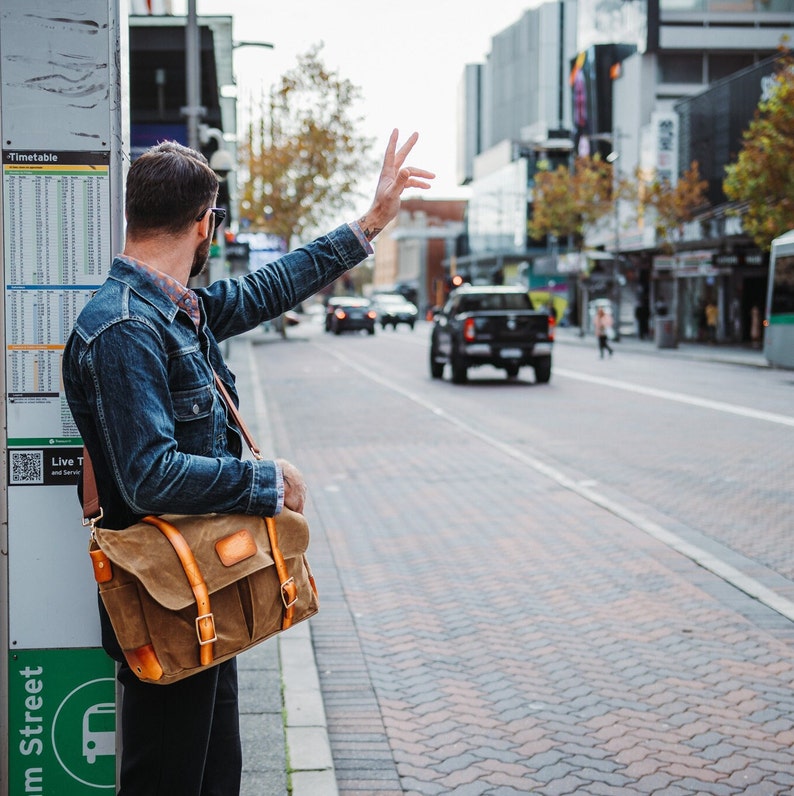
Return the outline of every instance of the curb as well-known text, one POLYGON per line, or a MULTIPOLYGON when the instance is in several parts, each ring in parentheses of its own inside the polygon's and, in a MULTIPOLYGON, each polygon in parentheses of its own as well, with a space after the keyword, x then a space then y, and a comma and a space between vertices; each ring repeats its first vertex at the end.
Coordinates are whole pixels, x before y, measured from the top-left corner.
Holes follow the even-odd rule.
MULTIPOLYGON (((339 796, 327 726, 327 722, 313 647, 309 619, 277 637, 278 664, 280 671, 284 742, 282 759, 291 796, 339 796)), ((252 348, 253 336, 260 337, 256 331, 236 338, 225 353, 232 369, 236 374, 243 412, 261 449, 266 452, 273 449, 273 435, 266 404, 260 392, 253 388, 255 369, 252 348)))
POLYGON ((292 796, 337 796, 338 791, 318 673, 315 661, 309 622, 305 622, 279 637, 279 648, 280 654, 288 769, 291 785, 292 796))
MULTIPOLYGON (((622 335, 620 341, 614 341, 615 350, 661 357, 672 357, 695 361, 706 361, 768 369, 772 367, 759 349, 751 349, 723 344, 712 346, 695 343, 682 343, 670 348, 657 346, 653 341, 642 341, 631 335, 622 335)), ((558 327, 555 332, 555 344, 574 345, 582 347, 592 347, 595 351, 596 341, 592 334, 580 336, 577 327, 558 327)))

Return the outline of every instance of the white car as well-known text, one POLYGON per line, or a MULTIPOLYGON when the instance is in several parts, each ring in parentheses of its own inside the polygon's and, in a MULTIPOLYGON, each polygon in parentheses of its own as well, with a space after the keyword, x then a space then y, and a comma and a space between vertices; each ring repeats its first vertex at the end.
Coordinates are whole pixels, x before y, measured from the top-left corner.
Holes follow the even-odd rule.
POLYGON ((412 330, 418 317, 418 307, 400 294, 379 294, 372 297, 372 303, 378 315, 378 320, 384 330, 390 324, 395 330, 400 323, 406 323, 412 330))

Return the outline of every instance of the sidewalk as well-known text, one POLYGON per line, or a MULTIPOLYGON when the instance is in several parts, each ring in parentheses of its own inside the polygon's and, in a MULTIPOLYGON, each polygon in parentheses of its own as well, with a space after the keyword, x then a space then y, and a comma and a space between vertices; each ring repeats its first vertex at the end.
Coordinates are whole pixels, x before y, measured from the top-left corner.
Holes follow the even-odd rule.
MULTIPOLYGON (((304 623, 238 657, 240 721, 243 749, 243 770, 241 796, 336 796, 338 792, 326 727, 326 720, 312 644, 309 623, 304 623)), ((224 355, 236 376, 244 417, 262 451, 272 450, 272 434, 264 400, 252 389, 252 364, 250 352, 251 338, 244 336, 229 343, 224 355)))
MULTIPOLYGON (((623 334, 619 342, 611 341, 617 352, 626 351, 663 357, 716 362, 765 368, 771 367, 760 349, 730 344, 721 344, 679 343, 676 348, 659 348, 653 340, 639 340, 636 336, 623 334)), ((555 331, 555 342, 559 344, 570 344, 594 348, 598 345, 592 334, 581 336, 577 327, 558 327, 555 331)))
MULTIPOLYGON (((294 796, 338 796, 339 789, 331 751, 327 722, 309 622, 240 656, 240 704, 244 762, 242 796, 280 796, 289 792, 294 796)), ((237 377, 245 416, 262 450, 267 451, 273 448, 270 420, 264 400, 253 388, 254 369, 252 341, 262 337, 259 331, 230 342, 226 358, 237 377)), ((721 345, 680 344, 675 349, 660 349, 652 342, 625 336, 615 344, 616 350, 654 356, 727 363, 755 367, 770 367, 761 352, 753 349, 721 345)), ((580 337, 577 328, 557 328, 556 339, 557 344, 596 348, 592 335, 580 337)))

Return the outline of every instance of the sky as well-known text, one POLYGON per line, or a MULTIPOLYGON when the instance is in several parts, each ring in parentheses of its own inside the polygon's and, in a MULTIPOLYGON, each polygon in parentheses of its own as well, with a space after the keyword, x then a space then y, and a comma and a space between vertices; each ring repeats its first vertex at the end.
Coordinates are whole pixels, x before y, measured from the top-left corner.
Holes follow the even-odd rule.
MULTIPOLYGON (((456 182, 456 157, 458 88, 466 63, 484 63, 492 37, 520 18, 525 10, 537 4, 534 0, 496 0, 475 4, 459 0, 402 0, 387 3, 359 0, 197 0, 198 15, 232 15, 235 41, 263 41, 273 43, 274 49, 243 47, 235 51, 235 72, 240 106, 251 93, 257 96, 261 85, 269 86, 297 63, 297 57, 319 41, 325 43, 321 56, 326 65, 361 88, 363 95, 362 114, 366 120, 362 133, 376 140, 374 152, 380 157, 393 127, 399 128, 401 142, 415 130, 421 136, 407 163, 436 172, 433 188, 420 194, 427 199, 467 198, 468 192, 456 182)), ((173 0, 173 13, 186 14, 186 0, 173 0)), ((370 186, 374 193, 374 175, 370 186)))

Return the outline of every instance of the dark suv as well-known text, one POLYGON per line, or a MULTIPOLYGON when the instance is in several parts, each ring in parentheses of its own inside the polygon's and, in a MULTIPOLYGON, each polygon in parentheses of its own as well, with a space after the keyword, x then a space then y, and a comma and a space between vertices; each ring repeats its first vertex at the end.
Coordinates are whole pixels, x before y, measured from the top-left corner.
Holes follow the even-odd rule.
POLYGON ((547 383, 551 376, 551 354, 554 335, 554 319, 545 311, 535 310, 527 291, 520 287, 468 286, 452 291, 445 306, 435 314, 430 347, 430 370, 432 378, 442 378, 445 365, 450 364, 453 383, 466 382, 468 368, 487 364, 504 370, 509 378, 517 376, 520 366, 530 366, 534 369, 536 382, 547 383))

